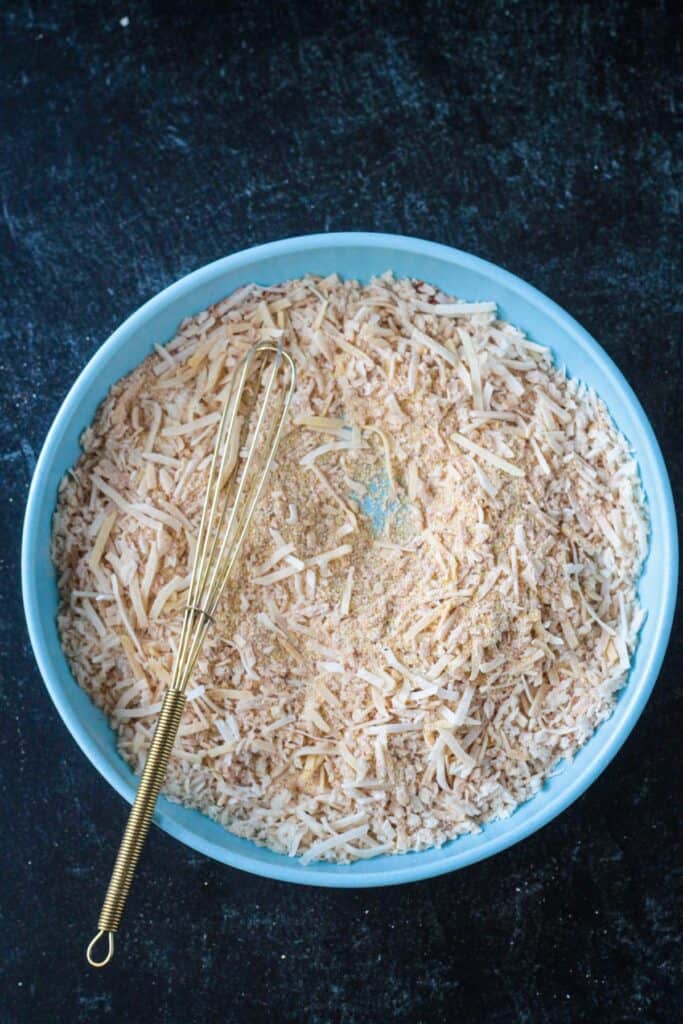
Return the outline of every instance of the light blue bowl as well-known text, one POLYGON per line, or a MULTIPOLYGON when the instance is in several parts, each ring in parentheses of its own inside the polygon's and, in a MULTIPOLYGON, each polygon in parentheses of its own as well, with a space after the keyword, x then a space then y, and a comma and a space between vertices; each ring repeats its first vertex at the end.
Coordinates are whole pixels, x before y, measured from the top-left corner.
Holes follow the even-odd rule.
POLYGON ((79 455, 79 437, 112 384, 139 364, 155 343, 170 340, 182 318, 195 314, 251 280, 267 285, 310 272, 326 275, 332 272, 365 280, 390 268, 398 275, 423 279, 468 300, 494 299, 502 317, 524 329, 530 337, 551 346, 559 364, 594 387, 634 449, 639 464, 652 527, 650 552, 640 583, 640 596, 647 615, 628 683, 620 695, 614 712, 573 760, 509 818, 488 824, 480 834, 458 838, 437 849, 340 866, 323 863, 305 865, 236 837, 204 815, 161 798, 154 820, 159 826, 189 846, 231 866, 276 879, 324 886, 355 887, 395 884, 427 878, 461 868, 510 846, 542 827, 577 798, 604 769, 625 740, 645 706, 662 663, 673 617, 678 563, 674 507, 667 472, 653 431, 631 388, 600 346, 563 310, 532 287, 502 269, 466 253, 437 244, 399 236, 362 233, 340 233, 286 239, 229 256, 200 269, 162 291, 131 316, 95 354, 72 387, 51 428, 38 461, 29 496, 23 536, 22 577, 25 610, 34 653, 49 692, 69 731, 91 762, 127 801, 133 801, 136 779, 116 751, 114 735, 105 718, 74 681, 61 649, 56 627, 57 589, 49 552, 51 521, 59 481, 79 455))

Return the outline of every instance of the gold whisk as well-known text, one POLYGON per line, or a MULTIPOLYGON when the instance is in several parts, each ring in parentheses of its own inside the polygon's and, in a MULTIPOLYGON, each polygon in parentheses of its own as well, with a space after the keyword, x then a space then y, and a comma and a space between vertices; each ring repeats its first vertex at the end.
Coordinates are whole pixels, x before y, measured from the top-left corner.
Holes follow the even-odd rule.
POLYGON ((171 683, 165 695, 154 734, 100 914, 97 933, 86 949, 90 966, 103 967, 114 957, 114 935, 119 927, 140 853, 144 844, 164 778, 186 700, 186 688, 223 591, 235 565, 273 463, 296 382, 295 364, 279 343, 261 342, 252 348, 235 368, 219 424, 196 545, 187 605, 184 612, 180 639, 174 661, 171 683), (240 412, 248 385, 253 392, 253 405, 249 413, 240 412), (250 379, 255 359, 271 366, 254 379, 250 379), (95 946, 106 936, 106 955, 98 961, 95 957, 95 946), (277 403, 271 416, 266 415, 275 394, 277 403), (283 387, 275 389, 278 376, 283 377, 283 387), (254 424, 254 411, 261 404, 254 424))

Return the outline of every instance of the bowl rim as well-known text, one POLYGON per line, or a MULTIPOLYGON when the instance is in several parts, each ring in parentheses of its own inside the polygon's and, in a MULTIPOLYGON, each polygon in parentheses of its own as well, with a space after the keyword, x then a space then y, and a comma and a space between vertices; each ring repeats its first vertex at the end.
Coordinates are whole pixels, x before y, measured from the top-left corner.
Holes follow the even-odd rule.
POLYGON ((666 561, 662 576, 655 637, 640 669, 639 684, 619 725, 596 750, 581 772, 528 818, 516 823, 513 815, 505 821, 506 828, 479 847, 459 852, 457 839, 450 844, 447 856, 425 863, 411 860, 421 854, 394 855, 392 867, 381 875, 362 871, 362 862, 356 862, 353 873, 322 872, 314 864, 304 867, 284 856, 274 864, 220 846, 167 815, 160 804, 153 820, 165 831, 192 848, 223 863, 263 877, 317 886, 354 888, 400 884, 445 874, 496 854, 539 830, 575 801, 602 772, 626 740, 647 703, 662 664, 672 625, 677 589, 678 546, 676 517, 671 487, 663 456, 648 418, 625 377, 595 339, 559 305, 519 277, 489 261, 447 245, 403 235, 352 231, 294 236, 248 248, 209 263, 175 281, 130 314, 89 359, 64 398, 45 439, 32 478, 27 501, 22 538, 21 573, 24 608, 32 649, 46 688, 67 729, 90 762, 129 804, 136 793, 133 784, 113 774, 101 749, 74 712, 54 675, 44 638, 45 634, 32 555, 37 543, 39 511, 46 496, 45 474, 57 450, 63 427, 103 363, 142 324, 174 300, 191 293, 198 285, 264 258, 344 246, 364 248, 382 247, 447 261, 486 275, 550 317, 584 352, 588 352, 620 394, 638 423, 652 457, 666 561))

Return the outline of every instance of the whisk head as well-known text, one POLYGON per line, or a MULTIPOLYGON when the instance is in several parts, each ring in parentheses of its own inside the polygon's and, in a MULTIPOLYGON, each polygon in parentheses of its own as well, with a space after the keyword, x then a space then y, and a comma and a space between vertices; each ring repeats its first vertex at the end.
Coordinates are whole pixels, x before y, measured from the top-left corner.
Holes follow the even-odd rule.
POLYGON ((178 649, 175 657, 171 688, 184 691, 200 651, 204 636, 235 565, 267 481, 281 437, 286 415, 296 384, 296 372, 293 360, 280 343, 265 341, 254 346, 237 365, 232 375, 229 392, 218 427, 195 549, 191 580, 178 649))

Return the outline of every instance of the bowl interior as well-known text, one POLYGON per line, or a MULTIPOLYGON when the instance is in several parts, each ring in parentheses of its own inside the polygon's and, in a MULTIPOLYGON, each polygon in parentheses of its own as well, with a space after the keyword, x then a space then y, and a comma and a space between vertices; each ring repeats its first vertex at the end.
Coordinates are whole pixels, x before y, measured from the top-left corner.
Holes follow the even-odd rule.
POLYGON ((188 845, 226 863, 269 877, 328 886, 370 886, 410 881, 453 870, 503 849, 539 828, 572 802, 606 766, 638 718, 657 676, 670 631, 677 575, 676 529, 671 492, 661 453, 647 419, 629 386, 606 354, 570 316, 533 288, 499 268, 457 250, 404 237, 353 233, 290 239, 249 250, 210 264, 166 289, 130 317, 93 357, 68 395, 50 431, 37 466, 27 506, 22 556, 24 599, 31 640, 45 683, 69 730, 94 765, 130 803, 134 797, 135 778, 116 750, 114 735, 105 718, 73 680, 56 631, 57 589, 49 552, 51 521, 59 480, 79 456, 79 437, 112 384, 135 367, 150 351, 154 343, 171 339, 183 317, 195 314, 250 280, 266 285, 312 272, 324 275, 334 272, 365 280, 390 268, 396 275, 421 278, 467 300, 495 299, 502 317, 523 329, 532 339, 550 346, 558 363, 596 389, 634 449, 639 465, 651 522, 650 552, 639 585, 640 600, 648 613, 627 685, 619 696, 615 712, 569 764, 509 818, 488 824, 479 834, 455 839, 441 848, 395 857, 385 856, 347 866, 315 863, 307 866, 236 837, 200 813, 160 799, 154 822, 188 845))

